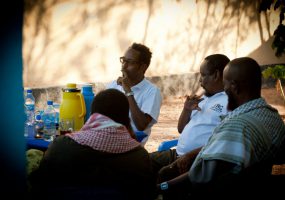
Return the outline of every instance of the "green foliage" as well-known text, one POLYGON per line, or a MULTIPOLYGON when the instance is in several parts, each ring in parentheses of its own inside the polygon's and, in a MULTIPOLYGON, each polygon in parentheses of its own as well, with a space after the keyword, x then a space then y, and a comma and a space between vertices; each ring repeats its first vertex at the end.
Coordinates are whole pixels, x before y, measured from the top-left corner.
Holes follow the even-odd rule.
POLYGON ((271 77, 275 79, 284 79, 285 81, 285 65, 276 65, 272 67, 269 67, 262 72, 264 78, 268 78, 271 77))
POLYGON ((285 104, 285 95, 282 84, 281 79, 285 80, 285 65, 275 65, 271 67, 269 67, 262 72, 264 78, 268 78, 271 77, 275 79, 276 79, 276 86, 277 92, 280 92, 285 104))

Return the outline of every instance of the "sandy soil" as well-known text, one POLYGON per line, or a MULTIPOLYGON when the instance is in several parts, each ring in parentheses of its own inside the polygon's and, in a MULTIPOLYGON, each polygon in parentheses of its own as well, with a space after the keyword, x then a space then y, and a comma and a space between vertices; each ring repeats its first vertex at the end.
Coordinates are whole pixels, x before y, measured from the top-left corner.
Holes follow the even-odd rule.
MULTIPOLYGON (((174 139, 179 137, 177 130, 177 124, 178 120, 184 101, 183 97, 170 97, 163 100, 159 118, 158 123, 153 126, 151 135, 148 141, 144 147, 150 152, 156 151, 159 145, 162 141, 174 139)), ((266 100, 270 104, 278 110, 280 115, 282 116, 285 122, 285 103, 281 96, 277 92, 275 88, 269 88, 267 89, 262 89, 262 95, 266 100)))

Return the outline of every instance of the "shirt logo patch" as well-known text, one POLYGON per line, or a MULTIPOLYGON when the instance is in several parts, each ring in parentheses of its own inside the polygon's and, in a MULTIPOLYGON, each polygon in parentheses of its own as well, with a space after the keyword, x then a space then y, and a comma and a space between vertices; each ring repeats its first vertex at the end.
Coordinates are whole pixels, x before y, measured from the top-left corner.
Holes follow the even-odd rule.
POLYGON ((221 113, 223 108, 223 106, 219 104, 216 104, 210 108, 211 110, 221 113))

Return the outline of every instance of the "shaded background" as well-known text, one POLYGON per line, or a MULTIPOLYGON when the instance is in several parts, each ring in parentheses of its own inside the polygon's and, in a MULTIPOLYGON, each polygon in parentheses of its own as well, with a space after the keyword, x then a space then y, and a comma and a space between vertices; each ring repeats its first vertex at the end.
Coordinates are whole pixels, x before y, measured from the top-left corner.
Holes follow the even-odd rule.
POLYGON ((12 0, 5 2, 5 5, 1 6, 1 13, 6 13, 0 17, 0 25, 1 29, 0 36, 1 51, 0 56, 1 91, 0 101, 2 117, 1 115, 0 125, 1 129, 0 134, 0 193, 1 199, 7 199, 24 198, 26 186, 25 177, 25 152, 26 146, 23 134, 24 132, 24 105, 22 89, 22 40, 23 10, 23 2, 18 0, 12 0))

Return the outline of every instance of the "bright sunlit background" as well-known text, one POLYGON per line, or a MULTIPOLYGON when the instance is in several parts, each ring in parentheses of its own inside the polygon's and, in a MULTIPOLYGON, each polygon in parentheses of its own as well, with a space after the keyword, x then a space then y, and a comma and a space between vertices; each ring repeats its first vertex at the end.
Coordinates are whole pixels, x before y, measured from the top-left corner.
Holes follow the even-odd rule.
POLYGON ((230 59, 243 56, 250 56, 254 58, 261 64, 265 64, 285 62, 285 57, 276 58, 271 47, 272 37, 274 30, 278 25, 279 19, 278 13, 272 11, 265 13, 258 13, 259 1, 247 1, 225 0, 217 1, 195 0, 99 0, 36 0, 32 1, 26 0, 24 21, 23 50, 24 69, 23 73, 24 87, 40 87, 64 85, 69 82, 74 82, 79 84, 89 82, 107 82, 117 78, 120 74, 120 65, 119 58, 133 42, 143 43, 149 47, 153 53, 152 62, 145 76, 165 76, 175 74, 180 74, 198 71, 202 59, 209 54, 220 53, 226 54, 230 59))

